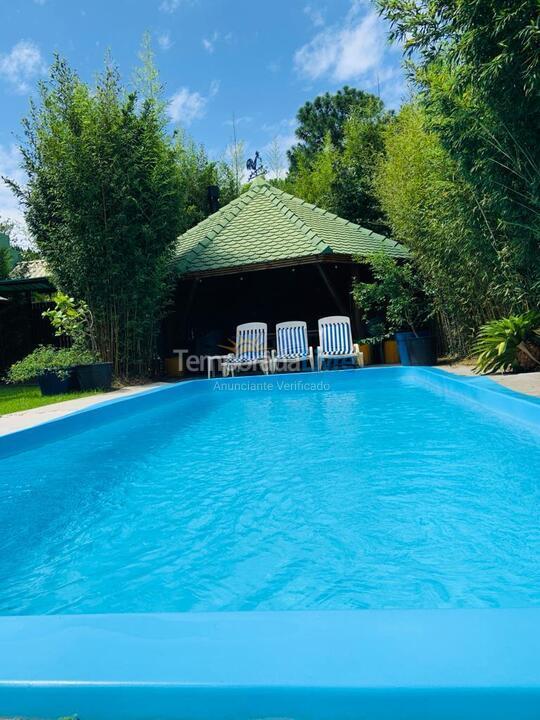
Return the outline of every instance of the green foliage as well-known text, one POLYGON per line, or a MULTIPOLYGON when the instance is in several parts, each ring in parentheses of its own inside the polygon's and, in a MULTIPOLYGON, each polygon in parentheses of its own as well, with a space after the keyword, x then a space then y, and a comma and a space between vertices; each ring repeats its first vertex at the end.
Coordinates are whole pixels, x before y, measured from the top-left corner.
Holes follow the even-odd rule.
POLYGON ((178 203, 182 210, 180 222, 180 233, 184 232, 208 216, 209 212, 208 197, 208 186, 217 185, 220 191, 220 205, 224 206, 237 196, 235 176, 231 168, 224 162, 210 162, 203 146, 197 144, 183 132, 177 131, 175 135, 174 150, 180 178, 178 203))
POLYGON ((343 151, 338 157, 332 191, 335 199, 333 204, 336 212, 339 216, 382 234, 387 234, 388 226, 375 191, 374 182, 378 165, 384 154, 384 139, 385 129, 391 120, 391 115, 383 112, 381 107, 374 115, 368 116, 364 113, 354 112, 345 124, 343 151))
MULTIPOLYGON (((167 273, 172 250, 178 233, 182 226, 181 181, 176 152, 166 132, 166 118, 159 98, 128 93, 122 87, 117 69, 108 63, 93 88, 85 85, 61 58, 56 58, 48 81, 40 84, 39 101, 24 121, 25 137, 21 150, 29 182, 25 189, 15 187, 26 207, 26 220, 40 250, 52 271, 55 284, 61 291, 86 303, 94 318, 97 345, 102 358, 113 362, 116 373, 123 375, 148 373, 153 355, 158 322, 168 290, 167 273)), ((155 89, 153 80, 148 86, 155 89)))
MULTIPOLYGON (((540 148, 538 133, 540 122, 540 54, 538 50, 538 3, 534 0, 482 0, 411 3, 406 0, 379 0, 379 6, 392 23, 393 37, 403 41, 414 62, 409 66, 420 91, 419 96, 425 115, 425 127, 436 133, 442 147, 454 164, 459 181, 471 198, 470 222, 480 228, 479 245, 490 244, 497 265, 493 290, 500 299, 493 303, 489 316, 494 317, 539 306, 540 302, 540 148)), ((480 273, 485 269, 480 265, 476 265, 480 273)))
POLYGON ((413 253, 425 291, 430 298, 449 353, 462 355, 467 353, 478 327, 492 317, 495 312, 508 313, 518 310, 523 291, 520 279, 512 269, 508 256, 499 251, 488 228, 480 215, 474 190, 460 172, 457 164, 443 147, 437 133, 430 129, 424 108, 417 103, 404 106, 385 133, 385 153, 380 163, 375 180, 375 187, 395 239, 407 246, 413 253))
POLYGON ((358 258, 359 262, 368 263, 373 277, 373 283, 356 281, 353 285, 353 298, 362 315, 362 319, 368 321, 374 316, 384 318, 384 321, 378 321, 376 330, 370 330, 378 336, 386 337, 399 330, 410 329, 415 332, 426 323, 430 315, 430 308, 424 295, 421 281, 412 262, 398 262, 382 252, 366 258, 358 258))
POLYGON ((6 378, 8 383, 25 383, 33 381, 47 371, 55 374, 62 379, 68 376, 71 368, 77 365, 85 365, 95 363, 99 358, 91 351, 76 347, 59 349, 52 346, 38 346, 34 351, 21 360, 13 364, 9 370, 6 378))
POLYGON ((382 100, 362 91, 346 87, 334 95, 326 94, 303 106, 298 113, 299 126, 296 132, 302 142, 290 150, 291 172, 281 187, 287 191, 335 213, 344 218, 384 234, 387 229, 378 200, 375 194, 373 182, 379 156, 384 150, 384 129, 392 115, 384 111, 382 100))
POLYGON ((94 320, 88 306, 84 301, 76 301, 65 293, 57 292, 53 298, 55 306, 43 312, 42 316, 49 319, 54 329, 56 337, 65 336, 71 338, 73 344, 80 348, 90 348, 96 352, 96 344, 94 334, 94 320))
MULTIPOLYGON (((521 315, 516 315, 488 322, 480 328, 474 350, 478 355, 476 366, 476 372, 489 373, 500 371, 517 370, 522 367, 523 355, 535 361, 533 354, 534 345, 540 345, 540 311, 530 311, 521 315)), ((537 355, 536 363, 540 369, 540 361, 537 355)))
POLYGON ((11 268, 11 254, 9 248, 5 247, 0 247, 0 279, 8 277, 9 272, 11 268))
POLYGON ((329 136, 331 144, 340 152, 343 147, 346 121, 355 113, 359 116, 369 118, 382 113, 382 101, 375 96, 358 89, 345 86, 334 94, 326 93, 317 97, 313 101, 306 102, 299 110, 297 114, 298 126, 295 133, 301 142, 291 148, 288 153, 292 172, 294 173, 301 158, 308 163, 323 149, 329 136))
POLYGON ((324 146, 309 163, 304 156, 300 156, 298 162, 298 168, 293 181, 288 184, 288 191, 309 202, 331 211, 335 211, 335 200, 333 190, 336 174, 337 153, 328 134, 324 146))

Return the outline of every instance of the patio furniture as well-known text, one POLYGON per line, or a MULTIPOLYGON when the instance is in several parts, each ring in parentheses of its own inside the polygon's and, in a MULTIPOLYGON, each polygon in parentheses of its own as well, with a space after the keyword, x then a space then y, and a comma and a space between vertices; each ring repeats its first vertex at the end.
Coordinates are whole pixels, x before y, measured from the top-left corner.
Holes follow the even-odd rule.
POLYGON ((222 373, 225 378, 229 373, 233 376, 236 369, 246 369, 260 367, 264 373, 268 374, 269 366, 267 347, 267 323, 248 323, 237 326, 236 341, 236 353, 231 353, 223 359, 222 366, 222 373))
POLYGON ((218 362, 218 369, 221 369, 221 365, 228 357, 228 355, 219 354, 221 355, 212 355, 206 356, 208 375, 208 380, 213 376, 214 368, 214 362, 218 362))
POLYGON ((297 363, 308 362, 312 370, 314 369, 314 363, 313 348, 308 345, 307 326, 306 322, 302 321, 288 321, 276 324, 276 341, 277 349, 272 351, 272 355, 271 364, 272 372, 276 371, 278 364, 282 364, 286 366, 297 363))
POLYGON ((323 360, 330 360, 350 358, 356 361, 357 366, 363 367, 363 355, 359 349, 358 344, 352 342, 352 338, 350 318, 346 316, 331 316, 319 319, 318 323, 319 331, 319 346, 317 350, 317 362, 318 370, 322 369, 323 360))

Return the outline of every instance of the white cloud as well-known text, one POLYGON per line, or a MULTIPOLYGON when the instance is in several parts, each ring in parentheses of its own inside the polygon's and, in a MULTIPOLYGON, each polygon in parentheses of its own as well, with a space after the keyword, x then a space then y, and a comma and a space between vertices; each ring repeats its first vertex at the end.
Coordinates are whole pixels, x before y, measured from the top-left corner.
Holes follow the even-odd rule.
POLYGON ((215 40, 216 39, 203 38, 202 40, 202 44, 204 48, 207 52, 212 53, 214 52, 215 40))
POLYGON ((224 125, 231 126, 235 125, 238 126, 242 125, 249 124, 253 121, 253 116, 240 116, 233 119, 229 119, 224 122, 224 125))
POLYGON ((207 99, 197 92, 190 92, 188 88, 184 87, 178 90, 170 99, 168 110, 170 118, 175 122, 179 122, 185 125, 189 125, 196 119, 202 118, 206 112, 207 99))
POLYGON ((214 79, 210 85, 208 95, 204 96, 200 93, 196 91, 191 91, 186 87, 181 88, 169 99, 168 113, 172 121, 181 123, 186 126, 190 125, 194 120, 202 118, 206 114, 207 102, 219 92, 220 82, 214 79))
POLYGON ((21 158, 18 148, 14 145, 6 146, 0 145, 0 218, 13 220, 16 224, 15 235, 18 240, 23 240, 27 235, 26 227, 22 210, 17 199, 13 194, 11 190, 4 182, 1 178, 4 176, 8 177, 23 186, 27 180, 24 172, 21 168, 21 158))
POLYGON ((181 0, 162 0, 159 6, 160 11, 171 14, 175 12, 181 4, 181 0))
POLYGON ((205 50, 211 54, 215 51, 216 44, 219 42, 222 43, 230 43, 234 37, 232 32, 229 32, 224 35, 218 32, 219 31, 215 31, 208 36, 205 36, 202 40, 202 45, 205 50))
POLYGON ((20 40, 12 49, 9 53, 0 55, 0 77, 7 81, 19 92, 23 93, 28 91, 33 80, 45 71, 45 65, 39 47, 31 41, 25 40, 20 40))
POLYGON ((383 21, 375 10, 370 10, 364 14, 360 13, 365 5, 354 1, 343 23, 329 27, 318 33, 312 40, 297 51, 294 59, 296 68, 300 74, 314 80, 327 75, 337 82, 342 82, 359 78, 378 67, 381 63, 387 46, 386 31, 383 21))
POLYGON ((304 8, 304 12, 310 20, 315 27, 322 27, 325 23, 324 15, 321 9, 313 7, 312 5, 306 5, 304 8))
POLYGON ((164 32, 158 36, 157 41, 160 48, 165 51, 169 50, 172 47, 173 43, 169 32, 164 32))
POLYGON ((267 133, 280 136, 285 135, 289 135, 290 131, 294 131, 297 125, 297 121, 295 117, 287 117, 273 123, 264 123, 261 127, 262 130, 267 133))

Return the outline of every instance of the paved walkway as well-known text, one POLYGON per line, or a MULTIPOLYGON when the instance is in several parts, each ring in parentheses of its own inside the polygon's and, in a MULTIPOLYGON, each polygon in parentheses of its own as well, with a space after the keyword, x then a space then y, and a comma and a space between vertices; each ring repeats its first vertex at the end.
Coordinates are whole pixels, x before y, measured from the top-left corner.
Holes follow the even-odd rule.
MULTIPOLYGON (((540 397, 540 372, 527 372, 529 373, 511 374, 494 374, 487 376, 492 380, 512 390, 536 397, 540 397)), ((439 365, 440 369, 460 375, 473 376, 472 366, 463 364, 455 364, 453 365, 439 365)))
POLYGON ((57 418, 106 400, 119 398, 137 394, 168 383, 158 382, 136 386, 130 386, 106 393, 102 393, 66 401, 18 412, 11 413, 0 416, 0 435, 26 428, 57 418))

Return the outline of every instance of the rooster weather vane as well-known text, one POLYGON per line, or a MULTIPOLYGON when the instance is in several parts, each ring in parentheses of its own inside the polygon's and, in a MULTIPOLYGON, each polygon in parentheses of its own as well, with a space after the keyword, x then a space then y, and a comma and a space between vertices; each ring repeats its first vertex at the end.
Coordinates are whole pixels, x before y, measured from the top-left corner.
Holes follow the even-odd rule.
POLYGON ((253 159, 248 159, 246 163, 246 167, 250 172, 248 180, 249 181, 259 176, 266 172, 266 171, 262 163, 262 160, 257 150, 253 159))

